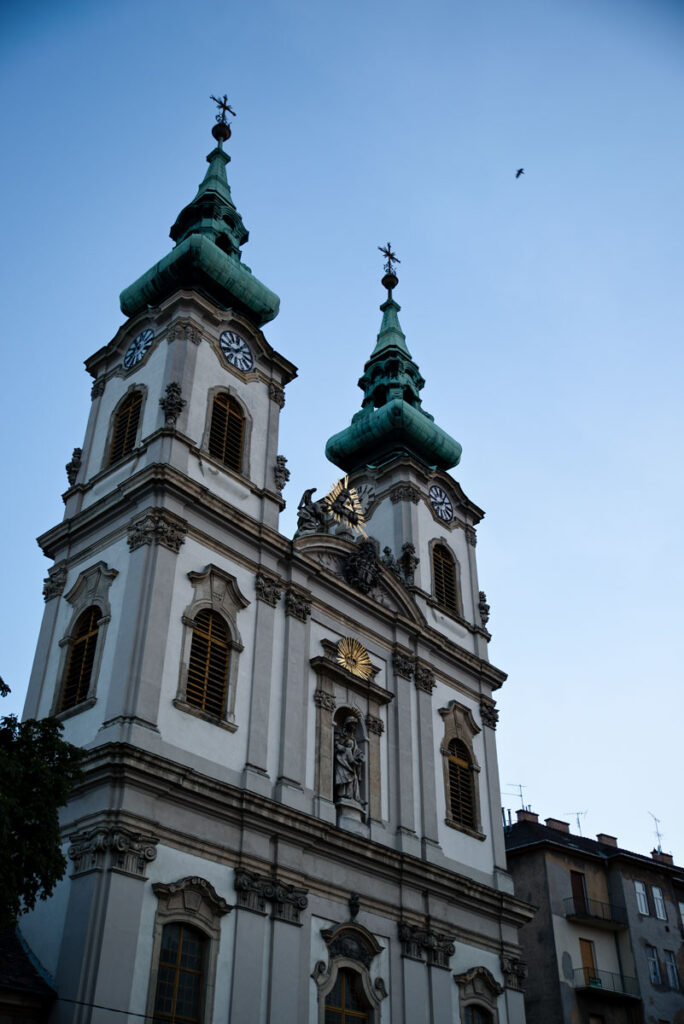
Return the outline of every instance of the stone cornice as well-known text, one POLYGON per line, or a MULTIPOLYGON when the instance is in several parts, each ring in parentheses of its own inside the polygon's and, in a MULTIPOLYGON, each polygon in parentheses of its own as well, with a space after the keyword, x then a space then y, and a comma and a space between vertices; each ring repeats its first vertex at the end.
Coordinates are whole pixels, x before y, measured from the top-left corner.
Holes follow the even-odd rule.
MULTIPOLYGON (((95 788, 128 787, 152 796, 155 801, 170 801, 208 819, 282 837, 289 845, 300 845, 303 849, 314 848, 327 861, 343 863, 352 870, 359 868, 391 885, 401 878, 402 884, 442 900, 446 898, 453 907, 476 913, 518 928, 531 919, 533 912, 529 904, 516 897, 448 869, 354 834, 256 793, 245 790, 125 743, 110 743, 89 751, 84 762, 84 780, 74 791, 73 797, 95 788)), ((127 820, 127 827, 141 831, 153 829, 158 841, 190 853, 197 846, 197 836, 163 828, 157 820, 153 823, 141 819, 127 820)), ((237 850, 230 850, 203 836, 202 842, 208 856, 221 862, 267 875, 271 866, 256 859, 248 861, 237 850)), ((290 871, 285 881, 308 889, 311 894, 329 895, 331 888, 319 879, 290 871)), ((450 920, 435 921, 435 926, 450 932, 459 938, 460 933, 453 923, 459 916, 450 914, 450 920)), ((396 905, 377 901, 378 910, 398 920, 401 915, 396 905)), ((67 832, 92 827, 87 818, 66 825, 67 832)), ((404 918, 414 924, 421 924, 422 917, 404 913, 404 918)), ((470 939, 482 946, 484 936, 469 932, 470 939)), ((340 897, 346 900, 349 891, 340 888, 340 897)), ((499 949, 493 942, 488 948, 499 949)))
MULTIPOLYGON (((116 473, 121 467, 134 462, 157 442, 164 438, 172 438, 184 447, 201 462, 213 466, 220 472, 230 477, 257 497, 269 497, 282 511, 285 507, 285 502, 279 492, 258 486, 248 478, 231 469, 204 449, 199 448, 193 439, 184 434, 173 425, 168 423, 146 436, 126 457, 112 466, 108 466, 91 476, 87 481, 75 484, 62 494, 64 502, 74 494, 86 494, 106 477, 116 473)), ((205 486, 200 484, 201 489, 206 490, 205 486)), ((194 482, 189 476, 188 481, 194 482)))

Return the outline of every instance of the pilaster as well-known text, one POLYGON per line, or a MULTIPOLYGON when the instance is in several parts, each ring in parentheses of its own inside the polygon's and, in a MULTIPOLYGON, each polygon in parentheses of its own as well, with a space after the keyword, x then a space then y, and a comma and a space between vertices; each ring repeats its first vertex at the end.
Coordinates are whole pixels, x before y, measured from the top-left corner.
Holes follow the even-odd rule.
POLYGON ((420 841, 416 834, 416 824, 413 779, 413 761, 416 754, 412 723, 412 688, 413 666, 395 657, 393 663, 396 698, 393 704, 393 728, 388 731, 389 763, 394 766, 394 776, 396 783, 391 792, 392 808, 392 818, 396 824, 399 847, 405 852, 420 856, 420 841))
POLYGON ((121 738, 127 735, 133 723, 156 729, 161 692, 162 676, 177 568, 177 553, 184 540, 186 529, 184 522, 162 509, 148 509, 129 524, 128 534, 130 554, 121 618, 110 677, 118 684, 110 687, 103 730, 116 725, 123 731, 121 738))
POLYGON ((250 701, 247 753, 244 776, 246 788, 270 796, 271 783, 267 773, 271 694, 274 674, 273 651, 276 610, 281 603, 283 582, 277 575, 260 569, 255 578, 255 584, 257 599, 254 632, 254 663, 250 701))
POLYGON ((283 677, 283 696, 281 718, 279 767, 276 791, 276 798, 300 810, 310 810, 310 803, 304 795, 306 747, 306 725, 309 713, 308 700, 309 676, 308 654, 310 646, 311 595, 309 591, 291 584, 285 595, 285 659, 283 677))
POLYGON ((436 795, 432 694, 435 684, 434 674, 429 667, 417 661, 414 674, 417 697, 417 748, 420 779, 422 821, 421 826, 422 838, 426 844, 438 845, 438 821, 436 795))

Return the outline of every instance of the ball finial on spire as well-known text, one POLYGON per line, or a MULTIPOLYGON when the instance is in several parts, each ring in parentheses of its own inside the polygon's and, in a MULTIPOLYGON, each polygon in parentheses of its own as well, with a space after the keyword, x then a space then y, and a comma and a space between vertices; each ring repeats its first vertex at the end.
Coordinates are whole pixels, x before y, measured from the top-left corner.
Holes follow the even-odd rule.
POLYGON ((382 279, 382 284, 388 291, 391 298, 391 293, 398 283, 398 278, 394 270, 393 263, 399 263, 400 261, 396 255, 391 249, 391 243, 388 242, 385 247, 378 247, 379 251, 385 256, 385 260, 384 264, 385 274, 382 279))
POLYGON ((212 134, 219 143, 226 141, 231 137, 231 128, 225 115, 229 112, 232 116, 236 116, 236 113, 228 103, 226 93, 222 98, 218 98, 212 95, 210 99, 216 103, 220 111, 216 116, 216 123, 212 128, 212 134))

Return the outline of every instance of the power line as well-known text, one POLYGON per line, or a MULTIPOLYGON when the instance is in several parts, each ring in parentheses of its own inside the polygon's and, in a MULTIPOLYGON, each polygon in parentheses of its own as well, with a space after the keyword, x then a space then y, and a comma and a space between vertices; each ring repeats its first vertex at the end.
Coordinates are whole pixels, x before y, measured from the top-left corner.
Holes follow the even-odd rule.
POLYGON ((153 1015, 127 1010, 120 1009, 100 1004, 72 999, 62 996, 57 996, 58 1000, 72 1004, 90 1008, 95 1008, 104 1010, 112 1013, 123 1014, 129 1016, 151 1021, 155 1019, 153 1015))

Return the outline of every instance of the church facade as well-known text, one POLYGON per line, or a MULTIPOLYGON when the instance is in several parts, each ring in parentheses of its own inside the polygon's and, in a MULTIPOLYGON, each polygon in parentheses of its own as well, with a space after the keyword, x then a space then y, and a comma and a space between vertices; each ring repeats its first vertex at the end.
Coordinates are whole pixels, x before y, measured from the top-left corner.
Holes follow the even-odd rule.
POLYGON ((303 494, 294 540, 277 529, 288 471, 278 447, 279 420, 295 366, 271 347, 262 328, 278 314, 278 299, 240 260, 247 233, 228 186, 225 111, 212 131, 216 140, 204 181, 171 230, 174 249, 121 294, 125 322, 113 339, 86 361, 94 397, 83 443, 69 463, 65 519, 39 539, 53 563, 44 585, 45 609, 24 716, 57 715, 69 740, 87 749, 85 776, 63 813, 67 873, 52 899, 21 920, 21 931, 58 990, 51 1021, 105 1024, 120 1010, 132 1021, 267 1024, 524 1024, 519 930, 532 910, 515 896, 506 865, 496 753, 496 693, 506 676, 488 661, 487 604, 476 573, 476 528, 483 514, 447 471, 459 462, 460 447, 421 407, 422 378, 399 325, 393 252, 388 247, 380 334, 361 379, 362 407, 349 426, 328 440, 327 455, 342 471, 330 495, 303 494))

